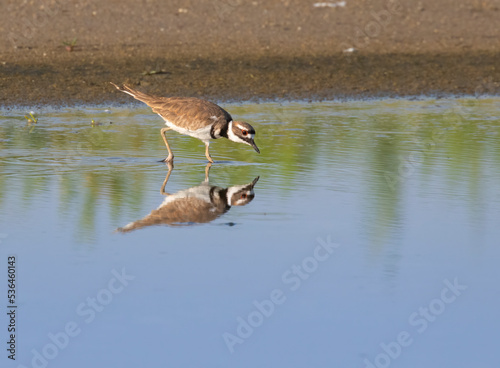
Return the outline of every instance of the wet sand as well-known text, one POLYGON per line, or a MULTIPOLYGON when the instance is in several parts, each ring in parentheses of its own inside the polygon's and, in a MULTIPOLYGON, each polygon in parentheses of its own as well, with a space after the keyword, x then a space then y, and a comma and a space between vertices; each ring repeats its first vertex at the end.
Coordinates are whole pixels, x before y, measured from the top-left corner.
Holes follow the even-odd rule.
POLYGON ((315 7, 315 2, 286 0, 256 1, 228 0, 211 1, 134 2, 130 0, 115 2, 45 0, 37 3, 26 2, 22 5, 9 0, 0 18, 0 30, 4 36, 0 41, 0 106, 21 105, 130 102, 128 96, 118 93, 108 82, 128 83, 146 92, 162 95, 198 96, 216 100, 319 99, 458 94, 498 94, 500 90, 500 0, 466 0, 458 4, 453 0, 423 1, 384 0, 364 1, 345 0, 345 6, 315 7), (77 44, 72 52, 68 52, 62 42, 75 39, 77 44), (355 52, 344 52, 353 47, 355 52))

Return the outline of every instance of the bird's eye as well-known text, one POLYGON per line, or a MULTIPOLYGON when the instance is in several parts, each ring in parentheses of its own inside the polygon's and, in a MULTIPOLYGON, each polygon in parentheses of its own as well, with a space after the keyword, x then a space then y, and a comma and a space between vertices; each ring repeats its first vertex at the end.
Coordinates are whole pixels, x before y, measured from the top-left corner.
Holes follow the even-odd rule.
POLYGON ((248 132, 247 130, 242 130, 242 135, 245 136, 249 133, 248 132))
POLYGON ((247 197, 247 195, 246 194, 242 194, 241 197, 241 199, 246 199, 247 197))

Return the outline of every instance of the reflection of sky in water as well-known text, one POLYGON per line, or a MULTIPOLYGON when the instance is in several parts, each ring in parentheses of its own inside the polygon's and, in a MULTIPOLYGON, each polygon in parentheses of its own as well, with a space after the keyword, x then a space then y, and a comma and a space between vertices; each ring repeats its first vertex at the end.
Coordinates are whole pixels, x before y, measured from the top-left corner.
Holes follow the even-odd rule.
MULTIPOLYGON (((500 337, 495 321, 500 299, 497 285, 500 229, 500 130, 497 99, 465 100, 397 100, 307 104, 303 103, 238 105, 228 107, 233 116, 247 120, 257 128, 256 141, 263 154, 257 155, 251 148, 223 140, 214 141, 210 150, 216 162, 210 170, 210 185, 223 189, 249 183, 258 176, 254 200, 243 206, 233 206, 207 224, 176 227, 166 225, 148 226, 123 235, 114 230, 149 214, 165 200, 160 190, 168 169, 158 161, 166 156, 160 135, 161 120, 146 109, 82 109, 48 110, 38 113, 39 123, 30 133, 22 113, 4 112, 0 119, 0 262, 6 263, 6 254, 18 255, 19 315, 18 361, 6 366, 31 365, 32 349, 42 350, 50 341, 47 334, 62 331, 67 322, 74 321, 82 330, 48 365, 52 367, 137 366, 227 367, 336 366, 365 367, 364 359, 384 363, 382 343, 398 351, 393 343, 404 330, 411 341, 390 364, 401 367, 498 366, 494 344, 500 337), (99 294, 122 267, 136 278, 87 324, 77 307, 99 294), (238 336, 239 316, 246 321, 263 301, 270 299, 274 289, 282 292, 280 304, 230 353, 222 337, 225 332, 238 336), (441 292, 454 279, 468 287, 451 303, 442 303, 441 292), (328 238, 339 246, 321 262, 316 238, 328 238), (420 307, 440 312, 431 322, 420 307), (423 318, 427 320, 427 328, 419 333, 423 318), (91 118, 102 124, 91 128, 91 118)), ((165 190, 175 194, 201 185, 205 174, 204 146, 199 141, 173 133, 168 136, 177 160, 165 190)), ((0 321, 3 329, 8 324, 4 313, 0 321)), ((0 295, 7 295, 3 284, 0 295)))

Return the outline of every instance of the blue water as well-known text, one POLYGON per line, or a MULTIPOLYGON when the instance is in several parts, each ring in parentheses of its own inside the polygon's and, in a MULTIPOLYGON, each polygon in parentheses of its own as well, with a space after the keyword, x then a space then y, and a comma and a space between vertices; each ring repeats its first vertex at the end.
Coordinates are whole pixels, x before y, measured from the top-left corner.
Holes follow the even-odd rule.
POLYGON ((162 121, 147 109, 92 107, 35 110, 38 122, 29 126, 22 111, 11 110, 0 113, 0 268, 5 279, 0 284, 1 305, 2 367, 427 367, 499 367, 500 361, 495 349, 500 338, 497 315, 500 304, 498 261, 500 257, 500 142, 499 99, 381 100, 347 102, 225 105, 232 115, 255 126, 261 156, 246 146, 220 140, 210 145, 214 161, 206 183, 203 143, 172 133, 168 138, 177 159, 164 190, 185 199, 187 193, 229 193, 260 177, 253 190, 247 188, 244 206, 212 204, 202 216, 213 215, 208 222, 198 223, 200 212, 188 204, 194 215, 184 222, 168 222, 164 214, 155 213, 169 196, 160 192, 169 168, 158 161, 167 155, 159 133, 162 121), (16 361, 8 360, 7 272, 9 255, 16 256, 16 361), (118 230, 153 213, 157 221, 125 233, 118 230))

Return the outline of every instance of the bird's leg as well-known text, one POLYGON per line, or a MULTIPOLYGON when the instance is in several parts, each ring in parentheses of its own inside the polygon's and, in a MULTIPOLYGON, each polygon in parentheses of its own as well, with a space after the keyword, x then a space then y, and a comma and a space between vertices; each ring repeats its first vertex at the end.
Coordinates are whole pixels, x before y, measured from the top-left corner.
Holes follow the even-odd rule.
POLYGON ((165 135, 165 132, 172 129, 168 127, 161 129, 161 135, 164 141, 168 151, 168 157, 161 161, 162 162, 168 162, 166 163, 173 162, 173 160, 174 156, 171 150, 165 135))
POLYGON ((173 163, 171 162, 167 162, 168 168, 168 172, 165 179, 163 183, 160 191, 162 195, 170 195, 169 193, 165 192, 165 187, 168 181, 170 176, 173 169, 173 163))
POLYGON ((205 154, 207 159, 208 159, 209 163, 213 163, 214 162, 210 155, 209 150, 209 143, 207 142, 205 142, 206 148, 205 154))
POLYGON ((208 182, 209 180, 209 172, 212 165, 212 163, 207 163, 207 164, 205 168, 205 182, 208 182))

